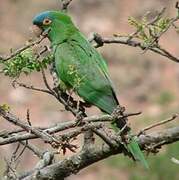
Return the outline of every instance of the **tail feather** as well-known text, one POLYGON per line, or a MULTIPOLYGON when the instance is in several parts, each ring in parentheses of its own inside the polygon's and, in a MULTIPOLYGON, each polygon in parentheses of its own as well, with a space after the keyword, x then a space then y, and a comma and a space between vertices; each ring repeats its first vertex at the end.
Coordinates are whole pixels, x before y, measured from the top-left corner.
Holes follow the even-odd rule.
POLYGON ((141 162, 143 166, 147 169, 149 169, 149 167, 147 161, 146 161, 144 156, 139 146, 135 137, 132 137, 130 140, 129 144, 127 144, 127 148, 131 154, 132 154, 135 159, 136 160, 141 162))
MULTIPOLYGON (((131 132, 131 128, 128 126, 126 126, 127 118, 124 118, 120 119, 116 119, 111 123, 112 127, 113 128, 115 132, 119 132, 122 128, 123 129, 120 133, 122 140, 124 137, 124 141, 125 142, 125 136, 128 135, 129 135, 130 141, 127 143, 124 143, 124 147, 125 147, 126 151, 125 154, 132 158, 133 160, 140 161, 143 166, 147 169, 149 169, 149 167, 147 161, 146 161, 144 156, 140 148, 136 139, 136 137, 133 137, 130 132, 131 132)), ((106 113, 111 114, 111 112, 115 113, 115 110, 110 109, 106 110, 105 111, 101 109, 103 111, 106 113)), ((122 111, 121 112, 119 111, 118 113, 123 116, 124 115, 122 111)), ((117 103, 119 104, 117 100, 117 98, 115 98, 117 103)), ((120 111, 120 104, 119 106, 118 105, 120 111)), ((118 111, 117 107, 116 110, 117 111, 118 111)))
MULTIPOLYGON (((121 135, 121 137, 125 139, 125 135, 128 135, 129 139, 129 142, 124 144, 125 148, 128 152, 128 156, 133 158, 133 160, 140 161, 145 168, 148 169, 149 169, 149 167, 147 161, 146 161, 144 156, 138 144, 136 137, 133 137, 131 133, 130 127, 126 126, 121 135)), ((112 126, 114 130, 114 131, 119 132, 122 127, 124 127, 126 123, 126 119, 124 117, 124 119, 116 121, 115 120, 113 124, 112 122, 112 126)), ((125 140, 124 141, 125 143, 125 140)))

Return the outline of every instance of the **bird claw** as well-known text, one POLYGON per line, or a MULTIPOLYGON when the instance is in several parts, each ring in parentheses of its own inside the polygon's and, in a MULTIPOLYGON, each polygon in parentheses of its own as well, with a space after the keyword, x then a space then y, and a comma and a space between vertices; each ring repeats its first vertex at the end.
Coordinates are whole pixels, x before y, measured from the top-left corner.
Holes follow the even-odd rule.
POLYGON ((79 113, 76 117, 76 121, 75 119, 76 123, 75 125, 77 126, 80 126, 84 124, 83 119, 83 117, 81 113, 79 113))
POLYGON ((112 114, 112 115, 114 118, 118 118, 119 116, 123 115, 123 114, 125 111, 125 107, 123 107, 118 105, 114 110, 112 114))

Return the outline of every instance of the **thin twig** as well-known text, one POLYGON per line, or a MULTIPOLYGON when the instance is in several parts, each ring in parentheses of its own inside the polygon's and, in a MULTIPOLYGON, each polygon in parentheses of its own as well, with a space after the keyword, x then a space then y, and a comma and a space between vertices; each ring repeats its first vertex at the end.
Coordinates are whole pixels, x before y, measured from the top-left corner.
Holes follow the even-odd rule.
POLYGON ((51 143, 50 144, 54 142, 58 144, 60 142, 57 139, 51 136, 47 133, 43 131, 39 131, 41 130, 35 128, 31 126, 27 123, 18 119, 17 117, 12 114, 8 112, 7 112, 1 108, 0 109, 0 116, 1 116, 5 119, 11 123, 20 127, 24 129, 29 132, 33 133, 34 134, 40 138, 43 139, 44 143, 45 142, 51 143))
POLYGON ((61 0, 62 4, 62 6, 61 10, 63 11, 67 11, 68 7, 72 1, 73 0, 61 0))
POLYGON ((42 92, 49 94, 52 94, 51 91, 45 89, 37 88, 31 85, 27 85, 23 83, 16 81, 12 82, 16 85, 16 84, 21 87, 31 90, 42 92))
POLYGON ((159 126, 165 124, 174 120, 178 117, 178 114, 174 114, 171 118, 158 122, 149 126, 145 128, 139 132, 138 136, 151 129, 159 126))
MULTIPOLYGON (((124 36, 119 36, 121 37, 117 37, 105 38, 107 37, 101 38, 103 43, 100 44, 121 44, 133 47, 138 47, 142 50, 145 50, 147 46, 143 44, 140 42, 133 40, 129 40, 128 37, 124 36)), ((167 58, 169 59, 167 60, 173 61, 179 63, 179 58, 178 58, 170 53, 166 50, 160 46, 158 45, 153 47, 148 47, 148 51, 149 50, 158 54, 167 58)), ((97 48, 102 46, 97 43, 97 46, 94 46, 97 48)))
MULTIPOLYGON (((157 16, 153 17, 155 18, 153 19, 148 23, 147 24, 146 26, 152 25, 159 20, 164 13, 166 9, 167 8, 162 8, 161 11, 158 12, 157 16)), ((136 36, 140 31, 140 29, 137 29, 135 32, 131 33, 128 37, 128 41, 129 41, 136 37, 136 36)))
POLYGON ((55 93, 52 89, 48 83, 45 73, 43 66, 41 64, 41 70, 44 83, 46 87, 52 94, 55 93))
POLYGON ((38 39, 37 40, 32 42, 33 43, 29 43, 29 44, 24 46, 17 50, 13 53, 5 57, 2 57, 1 55, 0 60, 1 61, 7 61, 11 59, 24 51, 29 48, 34 46, 35 45, 39 44, 47 37, 47 33, 44 34, 38 39))
POLYGON ((101 130, 93 129, 93 132, 97 135, 107 144, 112 148, 113 148, 117 147, 114 141, 113 142, 109 136, 108 136, 103 132, 101 130))
POLYGON ((4 159, 6 163, 6 166, 5 175, 8 179, 17 180, 19 180, 18 175, 16 169, 15 169, 10 165, 12 165, 10 161, 9 163, 8 161, 5 157, 4 159), (11 171, 12 173, 13 174, 10 173, 11 171))
POLYGON ((171 19, 171 20, 167 27, 156 36, 148 46, 147 45, 144 51, 144 53, 150 48, 148 47, 153 47, 154 43, 157 42, 160 37, 167 31, 168 31, 168 30, 174 22, 178 21, 179 17, 178 16, 175 18, 171 19))
MULTIPOLYGON (((38 136, 34 134, 28 133, 22 134, 23 130, 19 129, 11 132, 2 132, 2 139, 0 139, 0 145, 3 145, 13 143, 20 141, 21 141, 38 138, 40 136, 38 136)), ((45 132, 49 134, 53 134, 59 132, 76 127, 76 123, 73 119, 73 121, 69 121, 61 123, 56 124, 51 126, 52 127, 43 127, 45 128, 37 127, 33 127, 34 129, 38 129, 41 131, 45 132)), ((89 123, 94 122, 94 123, 99 122, 112 122, 113 118, 113 116, 109 115, 100 115, 102 116, 97 116, 85 117, 83 120, 83 122, 89 123)), ((129 114, 125 114, 125 117, 133 116, 137 114, 138 113, 127 113, 129 114)), ((8 118, 13 118, 10 116, 8 116, 8 118)), ((117 118, 121 119, 123 116, 117 118)), ((82 126, 84 125, 82 124, 81 124, 82 126)))
POLYGON ((24 145, 24 148, 27 148, 34 153, 37 157, 42 158, 43 156, 43 152, 38 148, 32 144, 30 144, 27 140, 26 142, 22 141, 19 142, 24 145))
MULTIPOLYGON (((77 172, 89 166, 90 165, 100 161, 101 160, 105 159, 113 155, 119 154, 123 152, 123 146, 120 146, 120 142, 118 143, 119 147, 120 148, 113 149, 106 145, 99 147, 94 146, 87 154, 86 151, 81 151, 78 153, 74 155, 59 162, 53 164, 47 167, 40 170, 38 178, 35 178, 35 180, 40 179, 46 179, 49 177, 53 177, 57 180, 59 177, 63 179, 64 178, 76 173, 77 172)), ((165 144, 171 143, 175 142, 179 140, 179 127, 173 127, 175 128, 171 128, 163 130, 162 131, 140 136, 138 140, 139 145, 143 148, 152 144, 156 144, 166 139, 165 144)), ((32 174, 25 180, 29 180, 31 179, 33 175, 32 174)), ((163 143, 162 146, 164 145, 163 143)))

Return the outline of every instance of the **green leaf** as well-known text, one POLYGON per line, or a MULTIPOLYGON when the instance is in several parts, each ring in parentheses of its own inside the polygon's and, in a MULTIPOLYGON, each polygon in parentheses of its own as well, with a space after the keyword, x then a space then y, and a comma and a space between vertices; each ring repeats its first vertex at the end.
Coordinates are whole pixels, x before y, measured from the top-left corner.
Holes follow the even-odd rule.
POLYGON ((35 71, 39 72, 42 69, 40 68, 44 68, 46 69, 50 63, 51 64, 53 61, 53 56, 50 54, 45 57, 41 57, 37 61, 36 56, 31 48, 29 48, 11 59, 5 62, 1 62, 2 66, 2 71, 4 74, 5 75, 10 77, 17 78, 23 73, 27 75, 35 71))

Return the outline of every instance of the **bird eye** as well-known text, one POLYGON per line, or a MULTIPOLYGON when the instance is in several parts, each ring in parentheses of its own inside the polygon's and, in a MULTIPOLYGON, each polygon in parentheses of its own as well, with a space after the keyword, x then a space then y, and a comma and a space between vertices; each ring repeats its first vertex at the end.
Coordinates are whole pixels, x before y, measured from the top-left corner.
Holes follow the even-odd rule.
POLYGON ((44 19, 43 21, 43 25, 47 25, 51 24, 52 21, 49 19, 44 19))

